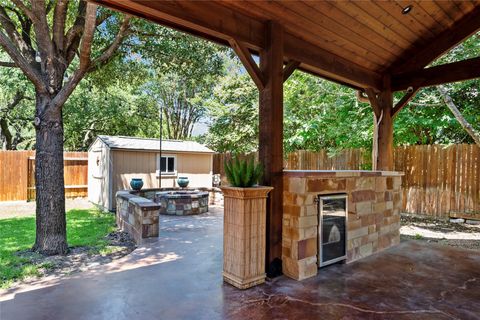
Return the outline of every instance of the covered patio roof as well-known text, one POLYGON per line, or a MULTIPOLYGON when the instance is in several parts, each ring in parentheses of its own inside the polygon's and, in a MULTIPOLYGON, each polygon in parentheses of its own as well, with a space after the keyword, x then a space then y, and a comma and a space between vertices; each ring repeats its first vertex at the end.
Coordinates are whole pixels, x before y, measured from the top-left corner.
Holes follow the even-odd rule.
POLYGON ((392 75, 391 86, 394 91, 404 90, 409 86, 423 86, 472 78, 479 75, 479 59, 441 69, 422 71, 429 63, 480 29, 480 2, 476 0, 454 1, 314 1, 184 1, 118 0, 97 0, 101 4, 151 20, 222 44, 234 46, 233 39, 255 54, 266 47, 266 26, 268 21, 275 21, 284 28, 284 48, 283 59, 285 63, 292 61, 301 69, 328 79, 359 89, 370 87, 381 92, 384 74, 392 75), (447 76, 454 69, 456 74, 447 76), (477 66, 473 72, 471 65, 477 66))
POLYGON ((283 84, 297 68, 359 90, 359 99, 370 101, 374 114, 374 127, 372 161, 374 170, 393 170, 393 128, 394 118, 422 87, 480 77, 480 57, 439 66, 425 68, 441 55, 457 45, 480 29, 480 0, 448 1, 238 1, 225 0, 219 1, 90 0, 100 4, 168 26, 231 47, 236 53, 259 90, 259 159, 264 167, 263 184, 275 188, 270 192, 267 207, 267 269, 271 275, 277 273, 281 264, 283 196, 283 84), (406 90, 404 97, 394 105, 393 92, 406 90), (259 64, 251 55, 259 55, 259 64))

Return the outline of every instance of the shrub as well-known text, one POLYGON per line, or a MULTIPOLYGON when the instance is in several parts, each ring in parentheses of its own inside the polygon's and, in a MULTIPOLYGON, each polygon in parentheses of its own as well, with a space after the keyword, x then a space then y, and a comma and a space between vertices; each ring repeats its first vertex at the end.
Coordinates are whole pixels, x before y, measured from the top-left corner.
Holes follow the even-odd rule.
POLYGON ((234 187, 251 187, 257 184, 263 174, 263 170, 261 164, 255 162, 253 158, 248 159, 250 160, 241 159, 236 157, 225 161, 224 165, 227 178, 230 184, 234 187))

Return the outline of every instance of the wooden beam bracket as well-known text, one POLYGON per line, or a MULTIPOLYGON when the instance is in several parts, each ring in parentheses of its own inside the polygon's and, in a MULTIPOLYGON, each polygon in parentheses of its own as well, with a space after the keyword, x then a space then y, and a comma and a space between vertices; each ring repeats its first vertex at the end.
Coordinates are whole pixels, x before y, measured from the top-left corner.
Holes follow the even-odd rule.
POLYGON ((366 103, 370 103, 370 98, 369 100, 368 96, 365 96, 365 92, 361 90, 357 90, 356 93, 356 97, 359 102, 366 103))
POLYGON ((248 48, 241 42, 233 38, 232 37, 229 41, 231 47, 236 53, 247 71, 256 85, 259 90, 265 89, 265 82, 264 77, 259 67, 253 58, 248 48))
POLYGON ((373 110, 377 118, 379 118, 380 117, 382 108, 381 109, 377 95, 373 89, 371 88, 366 88, 365 91, 366 94, 373 110))
POLYGON ((283 70, 283 81, 285 82, 293 73, 300 65, 300 62, 295 60, 289 60, 285 66, 283 70))
POLYGON ((392 117, 395 117, 411 100, 417 94, 420 89, 419 87, 414 87, 416 88, 411 88, 411 90, 407 90, 407 93, 399 100, 391 111, 392 117))

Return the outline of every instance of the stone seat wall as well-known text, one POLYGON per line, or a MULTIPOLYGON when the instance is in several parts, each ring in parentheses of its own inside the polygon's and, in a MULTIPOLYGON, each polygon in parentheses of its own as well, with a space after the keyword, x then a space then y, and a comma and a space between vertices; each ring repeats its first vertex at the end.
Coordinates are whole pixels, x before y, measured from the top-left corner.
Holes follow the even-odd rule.
POLYGON ((116 218, 117 226, 122 230, 130 234, 134 239, 137 244, 141 244, 146 238, 156 238, 159 234, 159 217, 160 205, 146 198, 140 196, 129 191, 118 191, 116 195, 116 218))

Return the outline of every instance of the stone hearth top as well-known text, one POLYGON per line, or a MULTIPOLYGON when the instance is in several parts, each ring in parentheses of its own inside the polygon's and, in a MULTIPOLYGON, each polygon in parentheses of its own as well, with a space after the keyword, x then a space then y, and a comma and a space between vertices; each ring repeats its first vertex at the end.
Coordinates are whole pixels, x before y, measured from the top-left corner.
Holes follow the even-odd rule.
POLYGON ((343 177, 341 178, 350 177, 356 177, 379 176, 403 176, 404 174, 403 172, 389 171, 380 171, 358 170, 284 170, 283 172, 284 176, 291 177, 343 177))

